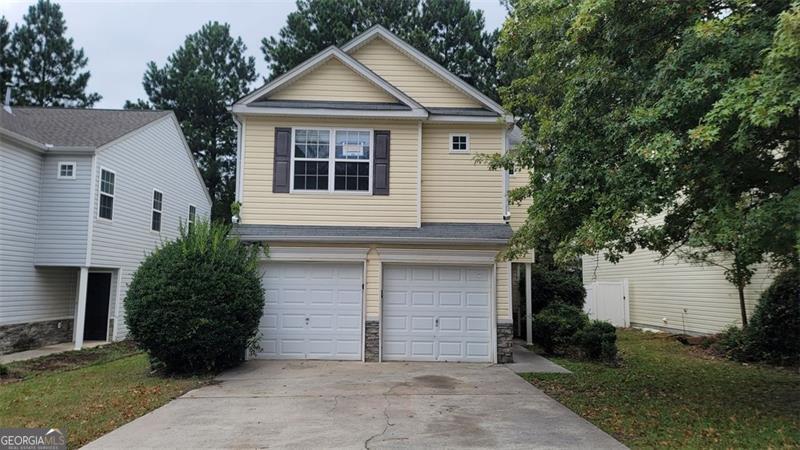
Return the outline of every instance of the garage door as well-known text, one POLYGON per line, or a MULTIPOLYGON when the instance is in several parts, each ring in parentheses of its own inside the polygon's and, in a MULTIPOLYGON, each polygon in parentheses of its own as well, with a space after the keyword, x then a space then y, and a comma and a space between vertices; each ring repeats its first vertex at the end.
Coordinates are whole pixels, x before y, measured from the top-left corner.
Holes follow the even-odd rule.
POLYGON ((262 334, 261 347, 258 357, 272 359, 314 359, 361 360, 362 314, 362 281, 363 265, 358 263, 268 263, 262 266, 266 301, 260 328, 262 334))
POLYGON ((382 354, 384 360, 425 361, 455 361, 486 362, 491 361, 490 316, 490 267, 475 267, 404 265, 385 265, 383 276, 383 337, 382 354))

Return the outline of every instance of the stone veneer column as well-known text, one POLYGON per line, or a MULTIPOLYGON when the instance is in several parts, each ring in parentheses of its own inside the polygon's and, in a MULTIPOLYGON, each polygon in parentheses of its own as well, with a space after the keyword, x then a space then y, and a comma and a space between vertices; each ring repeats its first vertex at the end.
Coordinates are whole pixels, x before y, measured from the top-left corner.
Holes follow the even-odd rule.
POLYGON ((365 347, 364 349, 366 362, 379 362, 380 342, 380 321, 376 320, 367 320, 365 323, 365 347))
POLYGON ((497 362, 501 364, 509 363, 513 363, 512 345, 513 341, 513 323, 497 323, 497 362))

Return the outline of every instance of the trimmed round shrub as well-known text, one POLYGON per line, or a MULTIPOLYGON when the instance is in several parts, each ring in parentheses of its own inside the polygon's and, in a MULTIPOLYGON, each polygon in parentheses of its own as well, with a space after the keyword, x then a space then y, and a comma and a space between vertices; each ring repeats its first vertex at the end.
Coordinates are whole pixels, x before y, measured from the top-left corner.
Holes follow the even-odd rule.
MULTIPOLYGON (((537 314, 550 304, 557 303, 562 303, 582 308, 585 300, 586 293, 579 275, 559 270, 551 270, 534 265, 531 272, 532 288, 532 313, 537 314)), ((520 296, 524 299, 526 294, 525 289, 525 278, 523 277, 520 286, 520 296)))
POLYGON ((800 364, 800 270, 792 269, 778 275, 770 286, 762 295, 755 309, 749 324, 744 331, 745 335, 743 351, 747 358, 779 365, 793 365, 800 364))
POLYGON ((615 362, 617 357, 616 334, 616 328, 610 323, 605 321, 593 320, 582 329, 577 331, 574 337, 574 343, 585 357, 592 360, 610 362, 615 362))
POLYGON ((200 222, 182 230, 179 239, 164 244, 147 257, 134 274, 125 301, 125 318, 131 336, 150 356, 155 366, 162 366, 167 372, 184 373, 209 373, 231 367, 241 362, 248 347, 255 345, 258 325, 263 311, 264 293, 258 268, 259 247, 245 245, 228 235, 231 227, 200 222))
POLYGON ((553 303, 543 309, 532 318, 532 341, 539 345, 548 353, 553 353, 564 349, 571 344, 574 336, 577 332, 586 326, 589 320, 587 315, 578 307, 561 303, 553 303))

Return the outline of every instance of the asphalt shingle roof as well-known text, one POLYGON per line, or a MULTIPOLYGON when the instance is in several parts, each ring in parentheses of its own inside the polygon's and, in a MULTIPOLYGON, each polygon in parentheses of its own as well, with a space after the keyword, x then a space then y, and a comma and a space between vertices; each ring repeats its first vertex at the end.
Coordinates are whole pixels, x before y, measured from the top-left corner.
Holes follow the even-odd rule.
POLYGON ((424 223, 419 227, 332 226, 239 224, 234 227, 234 232, 244 241, 285 241, 363 243, 449 243, 500 245, 505 245, 512 235, 512 230, 508 224, 500 223, 424 223))
POLYGON ((58 147, 81 147, 96 148, 114 140, 151 122, 171 114, 167 111, 117 110, 27 107, 11 107, 10 113, 0 108, 0 128, 19 134, 42 144, 58 147))

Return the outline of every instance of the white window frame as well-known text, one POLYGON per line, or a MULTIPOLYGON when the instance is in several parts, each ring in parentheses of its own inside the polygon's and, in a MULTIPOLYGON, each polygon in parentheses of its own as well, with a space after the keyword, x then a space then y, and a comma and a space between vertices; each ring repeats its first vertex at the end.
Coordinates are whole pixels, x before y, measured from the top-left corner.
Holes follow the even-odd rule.
POLYGON ((116 172, 110 169, 101 166, 100 169, 98 181, 97 215, 97 219, 112 222, 113 220, 115 208, 115 197, 117 189, 116 188, 116 172), (104 171, 110 173, 114 175, 114 181, 113 185, 114 193, 112 194, 104 193, 102 190, 102 183, 103 179, 102 175, 104 171), (101 204, 101 199, 103 195, 113 198, 112 199, 111 219, 100 216, 101 204))
POLYGON ((449 138, 448 145, 450 153, 462 154, 470 152, 470 133, 450 133, 449 138), (453 137, 466 137, 466 148, 462 150, 463 149, 453 149, 453 137))
POLYGON ((189 204, 187 210, 187 227, 190 227, 195 224, 196 220, 196 218, 197 210, 195 205, 189 204), (194 218, 192 215, 192 210, 194 210, 194 218))
POLYGON ((374 139, 374 129, 366 128, 337 128, 306 126, 299 126, 297 127, 292 127, 291 146, 290 153, 291 157, 290 164, 290 193, 307 194, 333 194, 356 195, 372 195, 373 179, 374 139), (328 190, 317 190, 295 189, 294 184, 295 150, 295 134, 298 129, 302 130, 321 131, 327 131, 329 134, 329 154, 327 158, 300 158, 300 161, 327 161, 329 166, 328 190), (357 191, 335 190, 335 164, 338 162, 353 162, 368 163, 369 171, 368 190, 364 191, 357 191), (348 159, 336 158, 335 144, 337 131, 342 131, 369 132, 369 159, 348 159))
POLYGON ((156 233, 161 233, 163 228, 164 208, 164 196, 163 191, 154 188, 152 191, 152 194, 150 198, 151 210, 149 227, 151 232, 156 233), (160 214, 159 219, 159 226, 158 230, 153 229, 153 213, 157 212, 160 214), (156 209, 154 204, 155 200, 155 194, 158 193, 161 195, 161 209, 156 209))
POLYGON ((57 179, 76 179, 77 164, 76 161, 58 161, 57 172, 57 179), (72 174, 68 176, 61 174, 61 170, 62 166, 65 166, 69 164, 72 168, 72 174))

